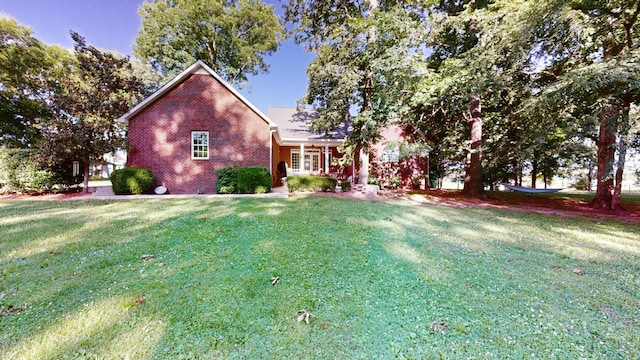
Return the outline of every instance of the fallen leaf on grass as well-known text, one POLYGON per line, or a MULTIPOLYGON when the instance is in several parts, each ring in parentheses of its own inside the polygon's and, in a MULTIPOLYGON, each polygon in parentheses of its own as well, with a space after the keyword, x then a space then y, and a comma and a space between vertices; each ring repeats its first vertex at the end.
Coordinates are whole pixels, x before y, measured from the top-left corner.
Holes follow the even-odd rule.
POLYGON ((606 307, 600 307, 600 309, 607 317, 611 319, 615 319, 617 315, 615 311, 613 309, 606 307))
POLYGON ((584 273, 582 269, 578 268, 574 268, 573 271, 574 274, 579 275, 583 275, 584 273))
POLYGON ((141 297, 135 300, 135 304, 138 306, 142 304, 145 300, 145 296, 141 296, 141 297))
POLYGON ((153 258, 155 256, 151 254, 143 254, 141 257, 142 260, 148 260, 153 258))
POLYGON ((323 323, 322 326, 323 329, 325 329, 329 327, 329 324, 327 323, 323 323))
POLYGON ((297 316, 298 314, 297 321, 298 323, 302 322, 304 320, 307 325, 310 323, 310 317, 315 316, 315 315, 304 309, 302 309, 297 311, 297 316))
POLYGON ((430 325, 430 329, 431 333, 435 333, 436 331, 440 331, 444 336, 445 332, 446 334, 445 329, 447 325, 445 322, 439 322, 438 318, 437 320, 436 318, 430 325))
POLYGON ((276 276, 277 277, 273 277, 269 280, 271 280, 271 285, 273 286, 277 284, 278 282, 279 284, 280 278, 276 276))
POLYGON ((61 254, 60 252, 52 251, 50 253, 51 256, 56 256, 61 254))
POLYGON ((14 315, 22 311, 26 310, 26 305, 25 305, 18 307, 17 308, 12 305, 9 305, 6 310, 1 312, 0 315, 1 316, 5 316, 14 315))

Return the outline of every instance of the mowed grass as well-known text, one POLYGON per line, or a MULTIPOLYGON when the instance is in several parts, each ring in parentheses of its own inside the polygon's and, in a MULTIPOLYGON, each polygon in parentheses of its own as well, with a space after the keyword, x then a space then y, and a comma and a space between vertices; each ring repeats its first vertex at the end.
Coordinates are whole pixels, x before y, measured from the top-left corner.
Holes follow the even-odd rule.
POLYGON ((60 359, 105 358, 201 359, 218 358, 275 359, 468 358, 472 359, 543 358, 634 359, 640 356, 640 225, 599 219, 563 217, 491 210, 363 201, 314 196, 285 199, 196 199, 56 202, 0 201, 0 311, 13 314, 0 317, 0 359, 60 359), (302 308, 313 314, 308 324, 296 321, 302 308), (154 257, 143 261, 145 253, 154 257))

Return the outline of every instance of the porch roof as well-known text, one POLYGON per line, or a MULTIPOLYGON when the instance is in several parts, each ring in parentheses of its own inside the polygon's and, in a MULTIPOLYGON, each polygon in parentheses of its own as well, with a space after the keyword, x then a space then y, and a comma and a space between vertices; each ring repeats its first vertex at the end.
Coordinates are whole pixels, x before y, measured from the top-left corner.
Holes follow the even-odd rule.
POLYGON ((323 144, 336 145, 343 142, 345 138, 349 133, 349 124, 345 124, 334 131, 328 133, 320 132, 315 132, 311 130, 312 120, 319 115, 316 111, 308 109, 299 110, 294 107, 269 107, 267 116, 277 125, 277 132, 278 142, 282 145, 296 145, 301 143, 316 144, 323 144))

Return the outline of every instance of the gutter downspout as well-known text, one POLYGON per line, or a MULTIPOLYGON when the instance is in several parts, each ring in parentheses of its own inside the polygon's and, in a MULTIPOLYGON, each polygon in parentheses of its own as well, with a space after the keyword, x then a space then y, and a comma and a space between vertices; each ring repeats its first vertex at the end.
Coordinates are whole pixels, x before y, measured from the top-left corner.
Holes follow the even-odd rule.
POLYGON ((271 129, 270 132, 270 140, 269 151, 270 149, 269 158, 269 168, 270 174, 273 178, 273 140, 274 134, 276 131, 275 129, 271 129))

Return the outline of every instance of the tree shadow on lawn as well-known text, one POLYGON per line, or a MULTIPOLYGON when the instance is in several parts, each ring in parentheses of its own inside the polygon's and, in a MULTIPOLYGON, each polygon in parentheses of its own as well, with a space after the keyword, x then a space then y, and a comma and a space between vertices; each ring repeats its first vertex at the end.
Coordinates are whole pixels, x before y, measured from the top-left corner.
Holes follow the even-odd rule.
MULTIPOLYGON (((129 335, 140 330, 144 350, 130 355, 134 358, 188 356, 283 356, 386 354, 393 356, 426 356, 451 351, 468 339, 485 342, 486 348, 509 354, 499 339, 510 334, 534 338, 536 328, 520 312, 542 308, 554 324, 579 316, 596 321, 591 326, 607 326, 625 333, 625 325, 602 323, 600 307, 615 309, 622 319, 638 315, 617 299, 591 298, 589 291, 599 288, 603 279, 616 289, 623 288, 614 277, 638 266, 634 252, 598 244, 598 254, 586 259, 565 246, 581 243, 579 231, 590 232, 611 239, 615 233, 629 237, 634 230, 616 222, 607 227, 588 222, 507 212, 434 206, 399 206, 382 202, 367 202, 313 196, 279 200, 159 200, 123 202, 88 202, 70 207, 68 203, 46 205, 47 217, 29 219, 30 209, 11 209, 13 227, 8 238, 1 229, 2 239, 38 239, 26 230, 32 224, 43 233, 50 218, 68 219, 82 231, 67 239, 41 251, 14 255, 2 261, 0 304, 29 304, 21 314, 0 318, 3 329, 12 329, 0 341, 0 352, 11 354, 31 354, 45 343, 42 358, 126 355, 129 335), (436 318, 449 324, 446 337, 432 334, 428 325, 436 318), (295 311, 305 308, 316 315, 309 326, 295 322, 295 311), (552 224, 539 239, 526 238, 545 220, 552 224), (64 325, 85 315, 100 325, 80 321, 77 327, 64 325), (67 332, 60 346, 54 346, 57 329, 67 332), (567 303, 571 299, 588 307, 584 311, 567 303), (586 270, 581 277, 570 271, 578 266, 586 270), (279 276, 282 282, 272 287, 270 277, 279 276), (154 255, 149 260, 140 259, 143 254, 154 255), (567 227, 576 234, 560 232, 567 227)), ((598 339, 594 336, 564 339, 587 344, 598 339)), ((43 237, 64 237, 64 227, 57 228, 43 237)), ((538 346, 565 346, 556 341, 538 346)), ((468 355, 480 355, 470 349, 468 355)))

